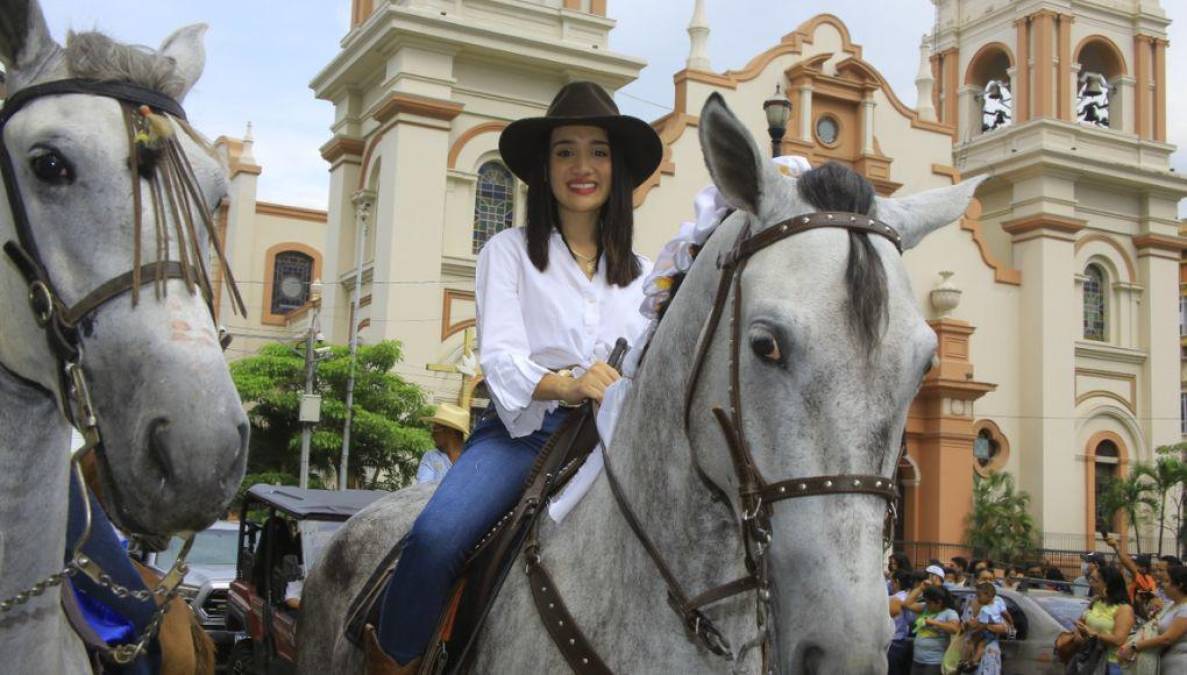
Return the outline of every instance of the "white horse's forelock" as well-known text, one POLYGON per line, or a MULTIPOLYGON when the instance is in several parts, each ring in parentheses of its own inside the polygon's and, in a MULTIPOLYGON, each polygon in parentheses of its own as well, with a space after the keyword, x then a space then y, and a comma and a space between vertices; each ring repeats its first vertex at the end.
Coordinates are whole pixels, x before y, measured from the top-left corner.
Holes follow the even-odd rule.
POLYGON ((143 46, 122 44, 100 32, 72 32, 68 33, 64 54, 67 68, 72 77, 105 81, 124 81, 157 91, 173 98, 182 97, 186 88, 186 80, 178 71, 176 60, 143 46))

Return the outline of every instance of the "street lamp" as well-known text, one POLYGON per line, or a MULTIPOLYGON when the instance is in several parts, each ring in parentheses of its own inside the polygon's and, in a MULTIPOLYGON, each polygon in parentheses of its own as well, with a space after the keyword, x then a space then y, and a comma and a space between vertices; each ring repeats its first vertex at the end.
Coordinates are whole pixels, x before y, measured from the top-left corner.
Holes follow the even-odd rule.
POLYGON ((779 157, 782 153, 782 140, 786 131, 787 125, 792 109, 792 104, 781 90, 781 85, 777 83, 774 95, 762 103, 768 123, 768 130, 772 143, 772 157, 779 157))

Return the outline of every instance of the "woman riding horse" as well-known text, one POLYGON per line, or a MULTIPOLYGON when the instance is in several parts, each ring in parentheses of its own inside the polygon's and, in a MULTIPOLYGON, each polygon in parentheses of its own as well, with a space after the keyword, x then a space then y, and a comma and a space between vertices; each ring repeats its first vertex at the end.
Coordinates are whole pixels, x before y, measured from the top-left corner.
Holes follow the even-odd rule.
POLYGON ((446 476, 411 529, 383 601, 379 630, 367 629, 368 670, 373 673, 415 673, 465 555, 502 514, 513 506, 537 453, 569 412, 568 406, 590 399, 598 400, 619 375, 604 362, 618 337, 638 335, 647 323, 639 311, 648 261, 632 252, 633 222, 632 191, 654 173, 662 157, 662 144, 650 124, 619 113, 611 97, 597 84, 576 81, 561 89, 545 116, 517 121, 503 131, 498 145, 508 167, 529 186, 526 227, 506 230, 488 240, 477 261, 476 292, 481 362, 493 404, 481 418, 456 466, 446 476))

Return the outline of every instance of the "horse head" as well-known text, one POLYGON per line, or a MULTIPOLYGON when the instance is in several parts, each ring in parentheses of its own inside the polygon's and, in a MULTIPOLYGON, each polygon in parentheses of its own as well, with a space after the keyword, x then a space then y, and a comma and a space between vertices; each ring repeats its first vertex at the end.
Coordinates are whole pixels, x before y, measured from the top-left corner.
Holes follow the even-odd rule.
POLYGON ((156 51, 122 45, 96 33, 72 35, 63 48, 50 36, 37 0, 0 0, 0 59, 7 69, 8 103, 13 110, 2 131, 11 170, 0 215, 0 242, 20 243, 52 290, 57 310, 77 308, 89 297, 100 301, 69 319, 81 367, 73 380, 62 377, 63 358, 36 319, 30 296, 30 273, 11 252, 0 260, 0 312, 6 319, 0 339, 0 365, 61 401, 62 411, 79 419, 68 390, 88 387, 102 442, 97 451, 104 508, 121 527, 137 533, 162 534, 201 529, 217 518, 238 487, 245 469, 248 423, 225 363, 212 315, 207 259, 217 247, 207 226, 212 210, 226 195, 225 169, 210 147, 177 116, 99 91, 50 92, 12 105, 22 91, 61 81, 99 82, 101 87, 123 86, 180 103, 198 79, 204 66, 201 25, 179 29, 156 51))
MULTIPOLYGON (((780 172, 718 95, 711 96, 701 113, 699 131, 707 167, 722 196, 734 209, 706 244, 680 290, 694 299, 712 297, 721 274, 712 261, 728 260, 739 236, 755 236, 816 212, 844 212, 860 222, 871 217, 894 229, 879 232, 832 227, 809 229, 778 240, 750 254, 734 281, 742 289, 723 298, 725 318, 705 336, 704 368, 689 394, 689 438, 698 472, 732 501, 735 515, 756 508, 739 497, 740 474, 723 441, 723 423, 707 413, 711 407, 732 408, 757 472, 768 482, 841 476, 875 478, 880 486, 891 486, 909 406, 933 361, 937 339, 917 306, 898 247, 909 249, 931 232, 961 217, 979 180, 900 199, 877 198, 867 181, 841 165, 827 165, 796 177, 780 172), (731 379, 738 383, 736 395, 730 392, 731 379), (738 337, 736 352, 731 346, 731 334, 738 337)), ((767 556, 774 665, 779 672, 836 673, 883 673, 891 632, 882 567, 887 498, 878 494, 823 491, 819 495, 768 503, 770 541, 767 556)))

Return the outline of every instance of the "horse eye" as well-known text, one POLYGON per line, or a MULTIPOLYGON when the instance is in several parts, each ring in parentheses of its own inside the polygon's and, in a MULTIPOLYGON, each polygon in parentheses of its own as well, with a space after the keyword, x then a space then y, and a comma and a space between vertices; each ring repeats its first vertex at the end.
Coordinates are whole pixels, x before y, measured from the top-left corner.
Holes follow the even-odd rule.
POLYGON ((66 184, 74 181, 74 173, 68 162, 56 151, 48 150, 33 157, 31 161, 31 167, 35 175, 43 181, 53 184, 66 184))
POLYGON ((778 342, 775 337, 765 330, 759 329, 752 332, 750 339, 750 344, 753 351, 759 358, 772 363, 778 364, 782 364, 783 358, 778 342))

